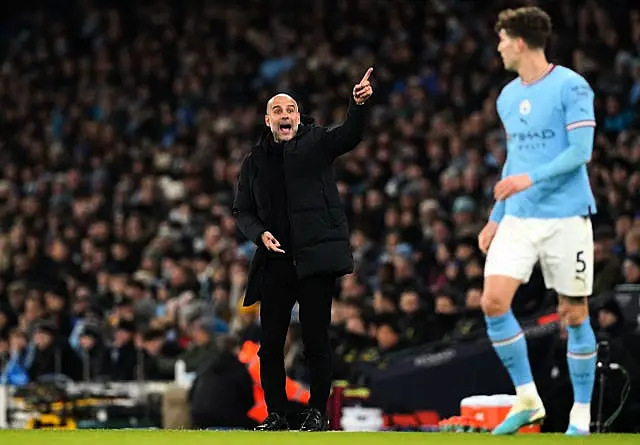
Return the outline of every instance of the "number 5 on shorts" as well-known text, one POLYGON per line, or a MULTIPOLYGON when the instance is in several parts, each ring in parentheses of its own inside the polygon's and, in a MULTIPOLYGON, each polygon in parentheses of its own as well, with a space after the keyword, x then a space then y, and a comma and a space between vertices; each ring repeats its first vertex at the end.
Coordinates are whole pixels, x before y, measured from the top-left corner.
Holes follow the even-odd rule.
POLYGON ((584 273, 586 269, 586 263, 583 258, 584 252, 583 250, 577 252, 576 261, 577 262, 576 267, 576 273, 579 274, 584 273))

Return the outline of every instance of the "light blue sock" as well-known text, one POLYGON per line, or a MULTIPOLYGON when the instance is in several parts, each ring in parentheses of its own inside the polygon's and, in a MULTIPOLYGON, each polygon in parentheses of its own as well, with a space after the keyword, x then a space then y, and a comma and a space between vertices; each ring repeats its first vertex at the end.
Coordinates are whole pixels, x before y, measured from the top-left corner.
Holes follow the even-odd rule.
POLYGON ((567 327, 568 337, 567 358, 569 371, 574 393, 574 400, 576 403, 589 404, 591 401, 595 378, 597 356, 596 349, 596 340, 595 335, 590 323, 589 318, 580 325, 567 327))
POLYGON ((527 345, 525 337, 520 325, 510 309, 506 314, 496 317, 485 316, 488 335, 498 356, 507 370, 515 387, 518 387, 533 382, 532 374, 529 362, 527 345))

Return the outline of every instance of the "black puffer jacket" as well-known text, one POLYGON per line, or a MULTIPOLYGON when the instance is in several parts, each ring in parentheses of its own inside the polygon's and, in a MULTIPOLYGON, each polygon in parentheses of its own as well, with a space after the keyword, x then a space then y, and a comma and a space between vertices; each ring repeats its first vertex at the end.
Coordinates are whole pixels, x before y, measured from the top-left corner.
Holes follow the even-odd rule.
MULTIPOLYGON (((341 125, 327 128, 319 126, 310 118, 303 116, 296 136, 285 144, 283 161, 293 248, 292 257, 299 278, 317 274, 330 274, 338 276, 353 272, 353 259, 350 244, 347 220, 335 181, 332 164, 335 158, 355 148, 361 140, 365 122, 367 105, 357 105, 351 100, 346 119, 341 125)), ((244 304, 249 306, 260 299, 260 278, 266 258, 266 249, 260 239, 262 233, 269 230, 271 216, 266 167, 267 138, 272 136, 267 128, 260 141, 251 151, 242 164, 233 210, 239 230, 259 247, 252 262, 244 304)))

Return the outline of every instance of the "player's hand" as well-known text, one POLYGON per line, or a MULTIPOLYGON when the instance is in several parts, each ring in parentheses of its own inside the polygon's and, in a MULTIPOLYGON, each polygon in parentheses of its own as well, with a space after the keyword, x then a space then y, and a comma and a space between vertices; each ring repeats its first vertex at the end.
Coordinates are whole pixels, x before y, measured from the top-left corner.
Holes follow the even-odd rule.
POLYGON ((528 174, 520 174, 506 177, 497 183, 494 189, 494 196, 497 201, 503 201, 517 193, 527 189, 532 186, 532 181, 528 174))
POLYGON ((280 249, 280 244, 277 240, 269 231, 265 231, 261 236, 262 241, 266 248, 271 251, 281 253, 285 253, 284 250, 280 249))
POLYGON ((353 93, 353 97, 355 102, 360 105, 364 103, 373 93, 373 89, 369 81, 369 78, 373 70, 370 66, 366 72, 360 82, 354 86, 353 93))
POLYGON ((478 236, 478 244, 481 251, 485 254, 488 252, 491 243, 495 235, 498 228, 498 224, 493 221, 489 221, 484 227, 481 231, 478 236))

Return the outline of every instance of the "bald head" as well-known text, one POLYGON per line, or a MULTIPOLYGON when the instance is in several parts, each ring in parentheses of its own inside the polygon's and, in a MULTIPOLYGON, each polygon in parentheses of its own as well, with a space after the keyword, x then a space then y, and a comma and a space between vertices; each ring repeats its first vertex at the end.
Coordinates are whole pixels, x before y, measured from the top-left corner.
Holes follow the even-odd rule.
POLYGON ((289 95, 284 93, 279 93, 268 100, 266 108, 266 114, 269 114, 271 110, 275 103, 279 104, 283 103, 294 104, 296 111, 298 110, 298 105, 296 101, 289 95))
POLYGON ((292 139, 296 135, 300 121, 300 116, 297 103, 292 97, 287 94, 281 93, 272 97, 267 103, 265 119, 265 123, 270 129, 276 142, 285 142, 292 139))

